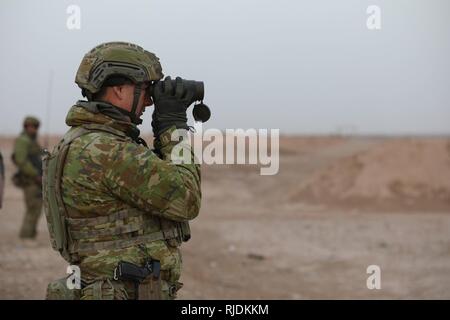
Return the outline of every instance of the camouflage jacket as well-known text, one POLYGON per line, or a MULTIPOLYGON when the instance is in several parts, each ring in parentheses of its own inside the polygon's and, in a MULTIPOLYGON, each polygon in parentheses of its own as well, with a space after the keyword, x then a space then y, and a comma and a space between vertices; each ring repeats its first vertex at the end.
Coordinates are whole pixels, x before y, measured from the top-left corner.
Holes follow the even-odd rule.
POLYGON ((26 179, 33 181, 39 176, 42 175, 42 169, 41 152, 42 150, 36 139, 33 139, 23 131, 17 139, 16 138, 13 154, 13 160, 19 171, 24 177, 26 179))
MULTIPOLYGON (((67 125, 74 127, 90 124, 98 124, 107 126, 126 134, 121 137, 104 131, 93 131, 74 140, 70 146, 65 163, 61 182, 62 198, 70 217, 86 218, 110 215, 121 210, 132 208, 138 209, 149 215, 156 215, 160 219, 166 219, 176 221, 187 221, 195 218, 199 214, 201 200, 200 179, 200 165, 192 163, 176 165, 170 161, 170 154, 176 143, 170 141, 170 134, 176 128, 171 128, 161 135, 161 142, 152 150, 135 141, 137 129, 135 125, 119 117, 114 118, 99 112, 92 112, 87 108, 75 104, 70 110, 66 119, 67 125)), ((111 277, 115 267, 120 260, 141 264, 147 256, 161 261, 161 269, 169 271, 171 283, 179 279, 181 267, 181 255, 177 246, 170 245, 164 240, 157 240, 143 245, 133 245, 124 249, 100 250, 93 254, 81 256, 80 266, 82 277, 111 277)), ((160 225, 149 225, 148 228, 158 229, 160 225)))

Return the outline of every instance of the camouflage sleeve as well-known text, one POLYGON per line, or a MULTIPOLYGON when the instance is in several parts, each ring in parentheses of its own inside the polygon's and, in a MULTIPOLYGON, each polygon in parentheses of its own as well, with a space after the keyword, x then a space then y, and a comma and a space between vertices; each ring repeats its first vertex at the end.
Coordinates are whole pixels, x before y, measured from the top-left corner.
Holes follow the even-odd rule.
POLYGON ((33 165, 29 159, 28 151, 29 153, 30 144, 28 140, 24 137, 20 136, 16 141, 14 149, 14 156, 15 162, 21 172, 30 177, 35 177, 39 175, 38 171, 33 165))
POLYGON ((200 179, 200 166, 193 163, 193 154, 191 154, 192 164, 175 164, 170 161, 170 153, 176 143, 170 142, 170 134, 176 128, 171 128, 161 135, 161 142, 156 151, 162 153, 162 158, 158 157, 153 151, 143 146, 132 143, 123 143, 118 146, 118 150, 114 150, 113 160, 106 170, 106 180, 107 186, 113 193, 124 201, 145 211, 155 210, 164 218, 177 221, 185 221, 194 219, 199 213, 201 200, 200 179))

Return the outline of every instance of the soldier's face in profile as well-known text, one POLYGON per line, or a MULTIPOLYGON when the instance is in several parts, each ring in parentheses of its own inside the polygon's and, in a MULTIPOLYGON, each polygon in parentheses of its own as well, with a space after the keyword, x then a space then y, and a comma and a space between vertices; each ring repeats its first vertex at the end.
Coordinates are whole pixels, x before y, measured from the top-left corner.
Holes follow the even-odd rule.
POLYGON ((39 127, 37 126, 31 125, 27 125, 25 128, 26 133, 31 137, 34 138, 37 136, 38 130, 39 127))
MULTIPOLYGON (((149 84, 145 83, 146 84, 141 84, 141 90, 136 110, 136 116, 141 117, 147 106, 153 105, 153 102, 150 96, 149 96, 147 88, 149 84)), ((134 94, 135 84, 128 84, 123 86, 122 87, 122 95, 123 99, 122 104, 125 110, 131 111, 134 99, 134 94)))
POLYGON ((150 84, 146 83, 142 85, 141 90, 140 96, 137 108, 136 113, 138 117, 142 116, 143 112, 144 112, 146 107, 153 105, 153 101, 149 94, 147 89, 149 85, 150 84))

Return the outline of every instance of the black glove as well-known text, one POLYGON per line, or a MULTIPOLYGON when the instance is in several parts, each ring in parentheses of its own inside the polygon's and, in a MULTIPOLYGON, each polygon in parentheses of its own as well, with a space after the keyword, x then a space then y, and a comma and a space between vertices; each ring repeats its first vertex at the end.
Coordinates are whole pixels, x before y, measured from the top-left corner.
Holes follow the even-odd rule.
POLYGON ((184 86, 181 78, 178 76, 174 82, 170 77, 166 77, 164 81, 159 81, 154 85, 153 92, 153 96, 155 107, 152 117, 152 125, 154 136, 157 139, 162 132, 174 125, 178 128, 188 129, 186 112, 189 105, 193 103, 193 92, 188 91, 184 86))

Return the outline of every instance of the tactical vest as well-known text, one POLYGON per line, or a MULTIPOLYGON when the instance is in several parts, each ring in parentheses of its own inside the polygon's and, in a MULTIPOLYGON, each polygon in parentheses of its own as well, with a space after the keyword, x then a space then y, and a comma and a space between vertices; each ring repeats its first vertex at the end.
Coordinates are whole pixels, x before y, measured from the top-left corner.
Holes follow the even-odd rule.
POLYGON ((190 237, 190 230, 188 222, 176 222, 162 218, 157 212, 147 212, 137 209, 126 209, 104 216, 84 218, 77 218, 69 217, 68 210, 63 202, 61 184, 66 157, 72 142, 83 135, 97 131, 103 131, 123 138, 128 137, 122 132, 103 125, 90 124, 73 128, 69 130, 51 154, 47 153, 43 158, 44 180, 44 197, 45 213, 53 249, 59 251, 63 258, 70 263, 77 263, 81 254, 88 255, 99 250, 108 250, 121 249, 158 240, 165 240, 170 246, 179 246, 182 241, 188 241, 190 237))
MULTIPOLYGON (((38 176, 42 176, 43 171, 42 170, 42 162, 41 158, 42 154, 42 150, 40 146, 36 142, 32 142, 29 148, 28 152, 27 159, 38 172, 38 176)), ((12 181, 15 186, 21 188, 28 186, 34 182, 34 180, 28 176, 23 173, 18 166, 15 153, 13 152, 11 155, 11 159, 13 163, 18 169, 12 177, 12 181)))

